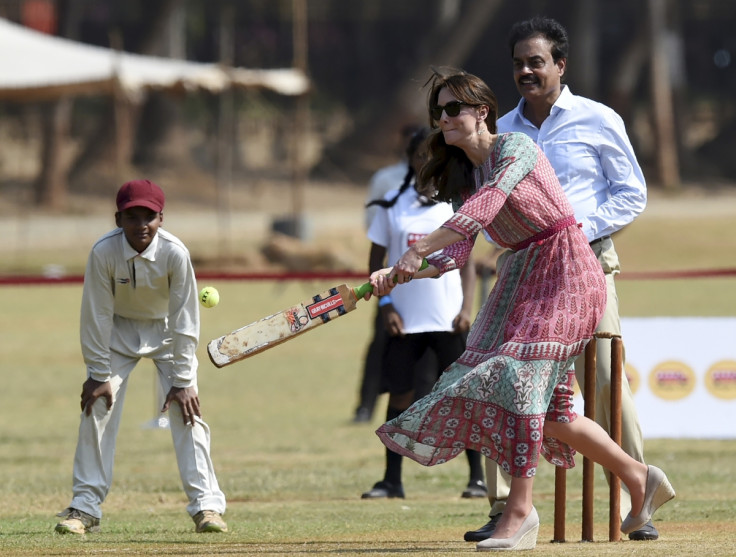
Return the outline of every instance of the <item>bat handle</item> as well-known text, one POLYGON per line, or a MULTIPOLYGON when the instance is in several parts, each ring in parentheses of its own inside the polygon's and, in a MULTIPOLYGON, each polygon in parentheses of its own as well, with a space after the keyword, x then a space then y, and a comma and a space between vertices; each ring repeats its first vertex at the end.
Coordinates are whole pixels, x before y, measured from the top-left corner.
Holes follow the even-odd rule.
POLYGON ((353 291, 357 299, 357 300, 361 300, 368 293, 373 291, 373 287, 369 281, 364 284, 353 289, 353 291))
MULTIPOLYGON (((367 293, 372 292, 373 288, 370 282, 367 282, 362 285, 353 289, 354 294, 358 300, 362 299, 367 293)), ((423 259, 419 269, 420 271, 427 268, 429 265, 426 259, 423 259)), ((394 277, 394 282, 396 282, 396 277, 394 277)))

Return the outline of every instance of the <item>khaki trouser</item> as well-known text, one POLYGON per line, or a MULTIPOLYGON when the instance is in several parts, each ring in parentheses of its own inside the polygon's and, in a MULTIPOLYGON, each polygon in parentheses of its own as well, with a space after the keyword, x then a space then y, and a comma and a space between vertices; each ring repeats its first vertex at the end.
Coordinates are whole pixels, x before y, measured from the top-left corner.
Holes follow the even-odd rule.
MULTIPOLYGON (((617 295, 613 275, 620 270, 618 257, 611 239, 608 237, 591 245, 599 260, 606 275, 607 293, 607 305, 597 329, 598 332, 621 334, 621 327, 617 295)), ((596 382, 596 422, 605 430, 610 433, 610 414, 611 342, 606 339, 598 339, 596 354, 597 359, 596 382)), ((622 447, 624 451, 638 461, 643 462, 643 437, 629 384, 624 373, 622 380, 622 447)), ((486 458, 486 470, 488 493, 491 510, 488 516, 493 516, 503 511, 509 492, 510 476, 501 470, 493 460, 486 458)), ((575 369, 579 392, 584 392, 584 353, 576 360, 575 369)), ((620 508, 622 519, 627 515, 631 506, 630 497, 622 483, 620 508)), ((607 471, 606 478, 610 479, 607 471)))

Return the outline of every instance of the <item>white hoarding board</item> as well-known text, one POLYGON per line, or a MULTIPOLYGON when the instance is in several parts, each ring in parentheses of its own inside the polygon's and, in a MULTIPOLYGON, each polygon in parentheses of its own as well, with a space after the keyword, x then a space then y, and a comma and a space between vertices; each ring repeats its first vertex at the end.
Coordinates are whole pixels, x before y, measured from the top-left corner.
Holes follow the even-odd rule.
MULTIPOLYGON (((622 318, 622 333, 625 350, 626 374, 631 386, 644 438, 736 438, 736 318, 658 317, 654 318, 622 318)), ((575 405, 576 411, 582 414, 582 400, 576 396, 575 405)))

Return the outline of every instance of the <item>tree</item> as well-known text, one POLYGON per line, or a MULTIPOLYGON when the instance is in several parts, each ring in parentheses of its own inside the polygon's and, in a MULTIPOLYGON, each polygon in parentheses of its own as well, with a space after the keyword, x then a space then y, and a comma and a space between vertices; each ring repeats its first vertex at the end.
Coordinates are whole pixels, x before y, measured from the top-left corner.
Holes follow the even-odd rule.
MULTIPOLYGON (((40 171, 33 185, 35 203, 42 207, 55 210, 63 209, 67 202, 69 164, 66 159, 64 146, 68 143, 73 107, 73 99, 66 97, 42 104, 41 108, 42 146, 40 162, 40 171)), ((75 38, 78 33, 81 15, 79 0, 68 0, 61 26, 61 35, 70 38, 75 38)))

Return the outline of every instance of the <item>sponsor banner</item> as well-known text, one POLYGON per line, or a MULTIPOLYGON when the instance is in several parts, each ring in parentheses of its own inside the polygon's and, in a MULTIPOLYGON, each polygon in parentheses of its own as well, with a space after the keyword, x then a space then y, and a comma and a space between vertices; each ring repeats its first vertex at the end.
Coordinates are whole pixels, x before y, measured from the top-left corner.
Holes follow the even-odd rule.
MULTIPOLYGON (((736 438, 736 318, 658 317, 654 318, 622 318, 622 327, 625 355, 625 372, 632 390, 644 438, 736 438)), ((576 412, 582 413, 582 401, 578 395, 575 401, 576 412)))

